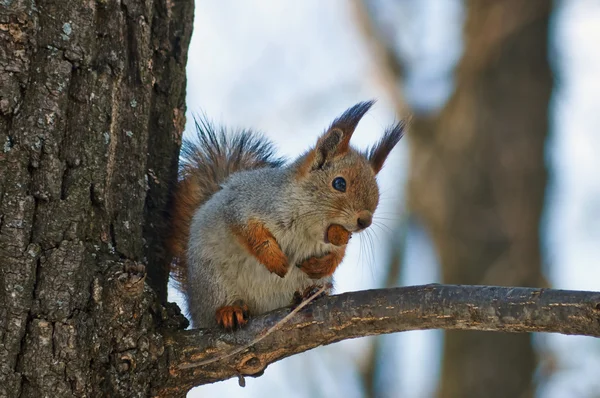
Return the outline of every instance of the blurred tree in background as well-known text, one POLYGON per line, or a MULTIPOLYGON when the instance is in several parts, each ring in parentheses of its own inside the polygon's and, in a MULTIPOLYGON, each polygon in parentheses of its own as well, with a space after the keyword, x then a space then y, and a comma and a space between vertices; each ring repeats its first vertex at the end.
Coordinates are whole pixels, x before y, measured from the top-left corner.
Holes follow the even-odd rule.
MULTIPOLYGON (((548 127, 548 109, 552 86, 552 78, 548 63, 548 29, 551 4, 549 0, 522 1, 518 0, 491 1, 473 0, 467 2, 464 53, 456 73, 456 89, 443 110, 435 116, 416 116, 411 137, 411 172, 408 197, 411 209, 425 224, 436 247, 442 268, 442 283, 487 285, 540 286, 544 284, 541 269, 539 230, 546 185, 544 148, 548 127)), ((533 397, 532 379, 536 362, 530 335, 447 332, 445 338, 441 381, 439 393, 440 397, 533 397)))
MULTIPOLYGON (((407 197, 410 210, 425 226, 435 246, 442 270, 442 282, 456 284, 535 286, 545 285, 541 271, 540 226, 546 183, 544 146, 547 135, 552 78, 548 60, 548 33, 551 5, 549 0, 522 1, 518 0, 470 0, 465 3, 464 51, 456 71, 454 92, 440 112, 416 112, 412 122, 410 140, 410 172, 407 197)), ((537 364, 530 335, 497 334, 474 332, 447 332, 445 336, 439 397, 524 397, 533 395, 532 377, 537 364)), ((379 72, 400 117, 407 115, 406 106, 396 88, 403 68, 401 58, 383 35, 384 28, 370 24, 368 3, 358 2, 356 17, 367 38, 379 68, 379 72)))

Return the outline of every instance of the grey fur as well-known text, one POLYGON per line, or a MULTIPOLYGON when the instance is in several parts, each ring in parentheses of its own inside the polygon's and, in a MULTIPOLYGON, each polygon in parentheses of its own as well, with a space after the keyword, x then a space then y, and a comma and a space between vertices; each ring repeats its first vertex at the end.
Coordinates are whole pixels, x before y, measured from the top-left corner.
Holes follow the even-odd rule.
MULTIPOLYGON (((343 116, 348 115, 348 124, 353 130, 358 120, 372 103, 361 103, 346 112, 319 141, 315 149, 317 156, 311 157, 309 152, 288 165, 267 163, 265 167, 231 173, 216 192, 198 208, 192 219, 187 250, 187 296, 189 312, 194 327, 216 327, 215 314, 218 308, 243 300, 248 305, 250 314, 259 314, 290 304, 294 293, 313 285, 321 286, 332 281, 331 277, 313 280, 297 267, 305 259, 326 254, 336 248, 324 240, 328 225, 339 224, 352 232, 360 231, 357 225, 357 214, 362 211, 374 212, 378 204, 379 194, 374 171, 365 155, 351 148, 338 157, 328 152, 333 141, 340 142, 339 134, 352 134, 339 128, 345 126, 343 116), (282 278, 272 273, 252 256, 233 234, 231 225, 247 225, 249 219, 260 219, 276 239, 288 260, 289 266, 287 274, 282 278), (341 193, 331 188, 331 181, 338 176, 344 176, 348 184, 347 192, 341 193), (304 167, 312 159, 311 167, 304 167), (307 175, 299 176, 306 169, 307 175)), ((220 153, 224 140, 212 138, 202 144, 216 148, 203 148, 204 153, 220 153)), ((270 144, 263 138, 264 148, 271 148, 270 144)), ((210 167, 217 167, 216 161, 210 167)))
POLYGON ((189 308, 194 327, 215 327, 215 312, 219 307, 232 304, 238 299, 244 300, 252 314, 259 314, 290 304, 295 291, 302 290, 311 285, 331 282, 331 278, 314 281, 293 265, 312 255, 323 255, 333 247, 323 242, 323 231, 327 226, 323 221, 318 225, 306 225, 297 217, 302 211, 293 198, 295 189, 291 183, 290 169, 263 169, 237 173, 207 202, 198 211, 193 218, 188 251, 188 272, 189 308), (251 218, 261 219, 277 240, 291 265, 284 279, 271 273, 242 247, 231 233, 229 226, 241 223, 251 218))

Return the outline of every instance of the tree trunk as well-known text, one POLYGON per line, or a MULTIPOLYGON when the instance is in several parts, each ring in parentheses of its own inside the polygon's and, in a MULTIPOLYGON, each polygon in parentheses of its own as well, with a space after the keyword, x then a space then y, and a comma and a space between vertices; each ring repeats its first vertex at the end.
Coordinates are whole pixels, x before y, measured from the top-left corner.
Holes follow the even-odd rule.
POLYGON ((169 317, 157 300, 166 298, 167 275, 164 266, 165 257, 160 250, 170 183, 175 180, 178 151, 185 120, 185 67, 193 17, 193 1, 140 0, 48 1, 0 0, 0 397, 147 396, 160 375, 163 340, 157 331, 169 317), (147 267, 151 289, 144 283, 147 267))
MULTIPOLYGON (((426 225, 437 249, 441 263, 444 283, 537 286, 542 285, 539 230, 546 183, 544 148, 548 126, 548 108, 552 84, 548 61, 548 30, 551 0, 472 0, 467 2, 464 55, 458 67, 455 92, 445 108, 438 116, 430 118, 415 117, 411 138, 411 174, 409 186, 410 207, 426 225)), ((440 397, 527 397, 533 394, 532 377, 536 363, 530 335, 495 334, 475 332, 448 332, 445 338, 440 397)))

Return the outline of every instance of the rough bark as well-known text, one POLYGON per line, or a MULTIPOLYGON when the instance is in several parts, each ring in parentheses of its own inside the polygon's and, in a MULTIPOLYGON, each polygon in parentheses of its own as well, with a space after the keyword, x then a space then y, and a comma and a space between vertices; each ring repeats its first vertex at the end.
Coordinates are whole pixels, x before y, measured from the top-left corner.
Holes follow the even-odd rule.
MULTIPOLYGON (((552 80, 548 64, 548 32, 551 0, 507 1, 472 0, 467 2, 464 54, 456 73, 456 89, 445 108, 435 117, 415 117, 411 131, 411 167, 409 187, 409 206, 425 224, 433 240, 441 262, 443 283, 519 286, 545 286, 541 271, 539 229, 546 185, 544 145, 547 134, 552 80)), ((440 397, 525 397, 534 395, 532 381, 536 363, 530 335, 489 334, 448 332, 445 337, 441 384, 439 392, 440 397)))
POLYGON ((440 328, 448 329, 511 332, 552 332, 600 337, 600 292, 568 291, 549 289, 493 287, 489 286, 427 285, 355 292, 319 299, 302 310, 274 332, 237 354, 225 357, 229 353, 256 340, 288 314, 290 309, 280 309, 254 319, 242 330, 232 334, 201 330, 180 331, 165 337, 171 378, 160 392, 161 396, 178 396, 193 386, 262 372, 268 364, 297 353, 345 339, 396 332, 440 328), (221 359, 211 363, 216 357, 221 359))
POLYGON ((159 250, 170 183, 175 180, 179 143, 184 124, 185 67, 193 17, 193 1, 144 0, 50 1, 0 0, 0 397, 146 396, 160 367, 163 340, 157 329, 168 317, 155 296, 166 298, 166 274, 158 266, 165 261, 159 250), (148 287, 144 264, 152 278, 148 287))

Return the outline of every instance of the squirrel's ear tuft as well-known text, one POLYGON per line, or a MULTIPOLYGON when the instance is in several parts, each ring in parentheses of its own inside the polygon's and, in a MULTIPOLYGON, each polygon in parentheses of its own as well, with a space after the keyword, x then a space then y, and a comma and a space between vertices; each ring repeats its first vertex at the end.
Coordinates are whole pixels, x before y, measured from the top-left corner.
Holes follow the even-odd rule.
POLYGON ((381 170, 389 154, 402 137, 405 131, 406 123, 404 122, 401 122, 389 127, 385 132, 383 137, 379 141, 379 142, 367 151, 366 156, 373 169, 376 174, 381 170))
POLYGON ((337 147, 336 154, 342 154, 348 151, 349 147, 349 142, 358 124, 362 118, 372 106, 376 102, 373 100, 361 102, 348 109, 333 122, 329 130, 339 129, 343 134, 342 140, 337 147))

